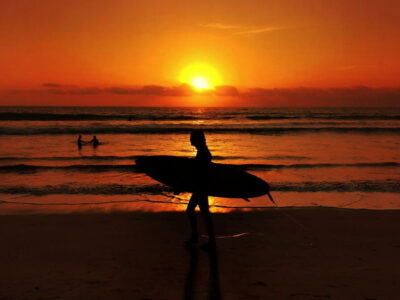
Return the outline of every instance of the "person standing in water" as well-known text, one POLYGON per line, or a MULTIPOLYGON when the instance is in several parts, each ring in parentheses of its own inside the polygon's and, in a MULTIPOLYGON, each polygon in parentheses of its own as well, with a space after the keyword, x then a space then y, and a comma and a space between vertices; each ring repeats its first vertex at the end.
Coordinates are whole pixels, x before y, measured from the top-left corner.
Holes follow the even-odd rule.
POLYGON ((191 133, 190 140, 191 144, 198 150, 195 158, 196 164, 196 173, 197 189, 193 192, 186 211, 191 225, 192 233, 190 240, 184 242, 189 246, 198 242, 198 238, 197 217, 195 213, 195 209, 198 204, 202 216, 205 222, 209 239, 209 243, 205 246, 214 248, 216 245, 213 224, 209 209, 208 196, 204 186, 207 178, 208 169, 211 163, 212 156, 207 146, 204 133, 200 130, 195 130, 191 133))
POLYGON ((95 137, 97 136, 93 136, 93 139, 88 143, 92 143, 93 145, 93 147, 97 147, 99 144, 99 142, 97 138, 95 137))
POLYGON ((80 134, 77 141, 78 148, 81 149, 82 147, 82 137, 80 134))

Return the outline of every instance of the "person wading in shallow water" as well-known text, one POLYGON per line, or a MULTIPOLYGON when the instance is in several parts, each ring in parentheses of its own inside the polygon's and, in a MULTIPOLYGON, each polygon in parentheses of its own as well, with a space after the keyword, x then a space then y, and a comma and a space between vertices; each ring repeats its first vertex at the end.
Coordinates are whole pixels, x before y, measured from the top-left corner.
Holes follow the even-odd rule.
POLYGON ((198 204, 202 216, 205 222, 209 238, 209 242, 202 247, 207 248, 215 248, 216 245, 215 240, 213 224, 209 209, 208 196, 204 186, 208 176, 208 169, 211 163, 212 156, 207 146, 204 133, 200 130, 194 130, 191 134, 190 139, 191 143, 197 150, 197 154, 195 158, 196 166, 196 172, 195 176, 197 183, 197 188, 193 193, 189 202, 186 210, 192 229, 192 234, 190 239, 184 243, 188 246, 198 243, 198 238, 197 217, 195 213, 195 209, 198 204))
POLYGON ((93 139, 88 143, 92 143, 93 147, 97 147, 99 144, 99 142, 97 138, 95 137, 97 136, 93 136, 93 139))
POLYGON ((82 147, 82 137, 80 134, 77 141, 78 148, 81 149, 82 147))

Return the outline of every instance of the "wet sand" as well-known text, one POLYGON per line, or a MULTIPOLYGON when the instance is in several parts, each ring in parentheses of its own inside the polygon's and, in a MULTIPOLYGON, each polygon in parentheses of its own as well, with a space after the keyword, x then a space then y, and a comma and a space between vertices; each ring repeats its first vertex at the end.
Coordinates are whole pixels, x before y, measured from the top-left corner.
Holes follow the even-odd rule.
MULTIPOLYGON (((216 253, 196 249, 189 251, 183 247, 183 240, 190 234, 186 216, 182 213, 143 213, 139 212, 98 214, 0 216, 0 273, 0 299, 226 299, 398 299, 400 292, 400 211, 351 210, 327 208, 289 208, 281 210, 295 219, 297 224, 275 209, 253 212, 237 212, 213 215, 218 241, 216 253)), ((204 231, 204 225, 200 220, 200 230, 204 231)))

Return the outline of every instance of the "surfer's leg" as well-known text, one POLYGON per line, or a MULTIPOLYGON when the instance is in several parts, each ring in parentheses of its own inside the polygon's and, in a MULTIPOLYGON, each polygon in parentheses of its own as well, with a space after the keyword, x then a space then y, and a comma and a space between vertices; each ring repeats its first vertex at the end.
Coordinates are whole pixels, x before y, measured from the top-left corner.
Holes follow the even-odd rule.
POLYGON ((194 193, 193 193, 189 202, 186 210, 191 226, 192 230, 192 234, 191 238, 189 242, 197 243, 198 239, 198 235, 197 220, 195 212, 195 209, 198 204, 198 198, 196 194, 194 193))
POLYGON ((209 242, 211 246, 215 246, 215 241, 214 228, 210 211, 209 210, 208 196, 206 195, 200 195, 199 200, 199 205, 202 216, 205 222, 209 238, 209 242))

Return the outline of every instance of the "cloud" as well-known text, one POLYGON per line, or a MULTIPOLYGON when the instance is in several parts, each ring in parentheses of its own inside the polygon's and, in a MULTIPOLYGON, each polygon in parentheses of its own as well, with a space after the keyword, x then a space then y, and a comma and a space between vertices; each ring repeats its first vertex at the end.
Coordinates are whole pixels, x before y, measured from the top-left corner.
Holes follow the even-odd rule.
POLYGON ((46 88, 74 88, 78 86, 72 85, 66 85, 55 83, 43 83, 42 86, 46 88))
POLYGON ((239 96, 240 94, 239 90, 236 87, 232 86, 216 86, 214 90, 214 94, 218 96, 239 96))
POLYGON ((284 29, 284 27, 270 26, 250 26, 234 25, 230 24, 220 23, 216 22, 218 23, 211 23, 199 24, 199 26, 218 30, 228 31, 228 30, 234 35, 252 35, 261 34, 284 29))
POLYGON ((190 96, 195 92, 192 87, 186 84, 177 86, 169 87, 154 85, 150 85, 139 87, 130 88, 124 87, 117 87, 105 88, 103 91, 106 93, 116 94, 123 95, 141 95, 164 96, 190 96))
POLYGON ((268 26, 266 27, 259 27, 249 28, 246 30, 240 31, 235 33, 235 34, 240 35, 247 35, 260 34, 283 29, 282 27, 268 26))
POLYGON ((319 88, 306 87, 290 88, 272 88, 274 89, 261 88, 239 89, 234 86, 217 86, 211 90, 196 91, 192 86, 185 84, 173 86, 150 85, 131 87, 116 86, 110 87, 81 87, 75 86, 68 88, 61 84, 55 86, 53 85, 43 84, 41 88, 28 90, 14 90, 8 91, 8 95, 22 94, 63 95, 74 95, 83 97, 93 95, 105 96, 110 95, 121 96, 121 98, 132 99, 124 96, 146 96, 154 98, 173 97, 171 98, 188 97, 196 95, 201 95, 205 97, 211 96, 224 98, 227 105, 231 104, 246 106, 372 106, 400 106, 400 87, 388 88, 390 87, 377 88, 361 86, 355 87, 319 88))
POLYGON ((86 88, 74 87, 69 88, 63 87, 51 87, 53 88, 43 89, 37 89, 31 90, 28 92, 35 93, 42 93, 47 94, 64 95, 66 94, 71 95, 92 95, 101 94, 103 93, 103 89, 94 87, 84 87, 86 88))
MULTIPOLYGON (((67 85, 51 83, 43 83, 39 89, 13 90, 8 90, 7 94, 18 94, 27 93, 36 94, 38 93, 43 94, 66 95, 99 95, 103 94, 124 95, 143 95, 164 97, 165 96, 175 97, 190 96, 196 94, 204 94, 210 91, 200 92, 195 90, 191 85, 185 84, 174 86, 147 85, 143 86, 129 87, 120 86, 106 87, 81 87, 74 85, 67 85)), ((222 86, 220 93, 224 93, 224 89, 222 86)))
POLYGON ((400 106, 400 87, 391 88, 387 87, 383 88, 378 88, 359 86, 357 87, 318 88, 312 88, 308 87, 272 89, 256 88, 249 89, 240 94, 241 96, 250 100, 255 105, 269 105, 273 104, 279 106, 287 104, 291 106, 341 106, 400 106))
POLYGON ((199 24, 199 26, 209 28, 224 30, 229 29, 235 29, 242 28, 239 26, 232 25, 220 23, 207 23, 205 24, 199 24))

